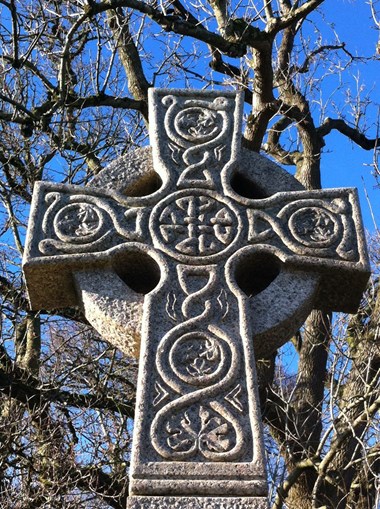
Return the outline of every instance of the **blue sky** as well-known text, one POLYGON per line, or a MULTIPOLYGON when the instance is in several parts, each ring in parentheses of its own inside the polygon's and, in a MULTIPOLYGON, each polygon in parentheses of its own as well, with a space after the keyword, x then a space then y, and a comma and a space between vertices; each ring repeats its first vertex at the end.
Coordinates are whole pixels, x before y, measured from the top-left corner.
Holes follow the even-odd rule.
MULTIPOLYGON (((311 100, 311 106, 316 125, 320 125, 325 115, 337 119, 341 112, 349 121, 353 121, 352 108, 356 101, 357 90, 359 89, 365 111, 359 126, 369 138, 375 137, 380 115, 379 105, 380 101, 379 86, 380 54, 375 61, 376 47, 379 40, 379 29, 373 21, 369 4, 364 0, 325 0, 317 12, 313 13, 304 24, 302 29, 304 39, 311 38, 310 48, 314 49, 316 44, 337 44, 337 35, 340 42, 346 43, 346 49, 354 56, 366 57, 365 61, 354 61, 349 68, 342 70, 348 59, 342 50, 322 57, 322 64, 315 69, 315 77, 324 76, 320 92, 311 90, 316 95, 311 100), (324 105, 328 104, 325 114, 320 118, 319 98, 324 105), (316 42, 320 36, 322 41, 316 42)), ((361 149, 335 130, 325 138, 326 144, 323 151, 322 162, 322 184, 324 188, 337 187, 358 187, 365 226, 371 232, 376 231, 367 200, 368 193, 377 226, 380 227, 380 208, 379 203, 380 189, 376 189, 376 180, 372 174, 373 152, 361 149)), ((158 60, 162 57, 162 47, 168 43, 167 33, 147 40, 147 47, 158 60), (156 42, 163 37, 162 46, 156 42)), ((196 63, 195 70, 202 76, 208 74, 208 56, 204 61, 206 68, 202 70, 202 59, 196 63)), ((195 78, 191 86, 198 88, 205 86, 205 82, 195 78)), ((228 62, 239 67, 239 59, 223 57, 228 62)), ((241 12, 237 10, 236 15, 244 15, 247 1, 240 4, 241 12)), ((223 76, 215 71, 212 78, 217 82, 223 81, 223 76)), ((297 41, 301 62, 304 56, 301 42, 297 41)), ((187 85, 181 81, 170 86, 182 87, 187 85)), ((205 45, 200 44, 198 50, 207 52, 205 45)), ((294 173, 295 168, 287 166, 285 170, 294 173)), ((192 40, 187 40, 188 48, 193 44, 192 40)), ((379 21, 380 19, 380 0, 378 1, 379 21)), ((306 95, 310 98, 310 89, 306 95)), ((249 113, 248 106, 244 112, 249 113)), ((209 27, 216 30, 215 26, 209 27)))
MULTIPOLYGON (((323 187, 358 187, 364 220, 367 229, 372 232, 375 230, 364 190, 364 185, 367 191, 378 227, 380 228, 380 188, 375 188, 377 180, 371 175, 373 155, 371 151, 366 151, 355 145, 340 134, 335 132, 330 134, 326 139, 326 145, 322 159, 322 181, 323 187)), ((351 53, 370 57, 374 55, 379 37, 379 32, 371 18, 370 8, 367 2, 360 0, 328 0, 323 5, 328 18, 334 21, 336 31, 351 53)), ((355 65, 353 70, 360 84, 364 87, 363 93, 370 92, 372 101, 367 108, 368 127, 367 136, 371 138, 376 136, 376 128, 374 124, 378 120, 380 97, 380 58, 376 61, 355 65)), ((345 73, 343 85, 356 87, 356 82, 345 73)), ((379 19, 380 17, 380 3, 379 5, 379 19)))

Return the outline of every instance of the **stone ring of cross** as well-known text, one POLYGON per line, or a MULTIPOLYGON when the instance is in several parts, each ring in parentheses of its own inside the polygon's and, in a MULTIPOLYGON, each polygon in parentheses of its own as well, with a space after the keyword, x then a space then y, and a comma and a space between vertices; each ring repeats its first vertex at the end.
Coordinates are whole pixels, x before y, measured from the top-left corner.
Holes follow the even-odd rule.
POLYGON ((130 479, 129 508, 167 507, 178 501, 178 507, 221 508, 225 500, 239 509, 265 507, 267 490, 262 431, 257 392, 255 358, 266 358, 295 334, 313 308, 349 312, 356 310, 370 272, 356 191, 349 188, 307 192, 292 176, 264 157, 240 148, 243 101, 241 93, 227 92, 151 89, 149 93, 150 147, 140 148, 119 159, 97 174, 87 188, 42 182, 35 187, 23 267, 32 308, 49 309, 79 305, 92 325, 103 337, 129 355, 140 355, 136 413, 130 479))

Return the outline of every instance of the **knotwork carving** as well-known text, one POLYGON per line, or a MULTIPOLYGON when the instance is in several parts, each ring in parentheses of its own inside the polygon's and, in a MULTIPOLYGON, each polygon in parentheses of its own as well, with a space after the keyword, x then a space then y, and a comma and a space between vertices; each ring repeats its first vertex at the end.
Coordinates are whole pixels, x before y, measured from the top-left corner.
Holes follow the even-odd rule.
MULTIPOLYGON (((238 377, 238 359, 241 354, 236 344, 230 339, 208 330, 207 325, 210 317, 224 319, 228 312, 227 294, 225 288, 217 289, 220 269, 217 265, 199 266, 177 265, 178 282, 184 295, 169 293, 166 308, 171 317, 178 317, 179 310, 186 321, 171 330, 160 342, 158 346, 157 370, 163 382, 177 394, 176 398, 158 411, 152 424, 151 432, 152 442, 158 453, 165 458, 174 460, 197 457, 200 462, 206 458, 211 461, 218 461, 237 458, 240 453, 240 447, 244 440, 243 429, 238 416, 219 401, 220 396, 241 414, 241 403, 238 398, 243 391, 240 385, 238 391, 231 391, 231 386, 238 377)), ((155 401, 162 401, 163 387, 156 382, 157 395, 155 401)))
POLYGON ((227 454, 232 452, 236 443, 236 434, 231 423, 212 410, 201 405, 194 411, 190 410, 171 418, 166 427, 169 437, 167 441, 168 446, 174 451, 179 453, 183 456, 190 456, 198 451, 209 460, 225 459, 227 454))
POLYGON ((293 213, 289 220, 289 228, 294 238, 300 243, 309 247, 328 247, 334 244, 341 235, 342 231, 341 224, 338 220, 337 217, 324 208, 318 207, 304 207, 293 213))
POLYGON ((126 210, 122 207, 111 203, 105 199, 84 194, 67 194, 55 192, 51 192, 46 195, 45 201, 48 205, 42 223, 42 228, 46 236, 38 245, 40 252, 46 255, 65 253, 80 253, 104 250, 118 243, 123 239, 134 240, 142 240, 141 222, 144 211, 140 208, 130 208, 126 210), (117 241, 115 233, 120 237, 117 241))
POLYGON ((72 242, 76 241, 85 243, 90 242, 98 236, 98 233, 104 222, 104 214, 101 209, 89 203, 78 202, 67 205, 60 210, 54 219, 54 225, 57 236, 63 241, 72 242))
POLYGON ((354 312, 369 271, 357 197, 354 190, 307 191, 262 157, 240 149, 243 94, 227 92, 220 98, 217 92, 173 91, 149 89, 149 119, 152 148, 140 150, 114 163, 109 177, 95 176, 95 189, 44 183, 36 184, 23 265, 29 293, 35 309, 53 309, 59 306, 81 305, 91 323, 114 344, 123 346, 131 325, 131 307, 144 314, 141 341, 140 372, 133 447, 130 470, 130 495, 159 495, 167 488, 171 494, 182 497, 184 493, 223 495, 229 508, 233 495, 266 495, 264 459, 256 385, 253 340, 258 351, 270 356, 300 326, 312 307, 354 312), (257 200, 238 195, 232 180, 239 173, 269 197, 257 200), (153 168, 160 176, 162 187, 144 196, 139 195, 153 176, 153 168), (137 279, 147 279, 145 300, 130 288, 137 279), (262 280, 260 272, 264 264, 270 275, 262 280), (144 261, 150 270, 144 272, 144 261))
POLYGON ((295 200, 279 209, 277 208, 262 210, 255 210, 251 209, 247 211, 249 226, 248 238, 252 243, 265 242, 278 244, 279 240, 291 252, 308 256, 329 258, 338 256, 344 260, 357 260, 359 255, 356 246, 355 226, 352 220, 352 210, 348 197, 333 199, 303 199, 295 200))
MULTIPOLYGON (((204 267, 196 267, 179 265, 177 268, 178 278, 181 287, 186 296, 183 301, 181 308, 183 316, 188 319, 202 316, 207 317, 211 311, 211 303, 217 282, 217 267, 211 265, 204 267)), ((217 311, 216 306, 214 306, 213 312, 217 311)))
POLYGON ((168 95, 162 99, 162 103, 167 109, 164 125, 166 133, 170 141, 168 145, 171 151, 172 159, 176 166, 180 167, 180 175, 177 183, 177 187, 188 187, 195 184, 199 187, 208 188, 215 188, 213 169, 218 168, 218 173, 229 160, 231 151, 227 144, 232 127, 232 117, 231 112, 235 107, 234 101, 225 97, 218 97, 211 101, 195 99, 185 100, 178 96, 168 95))
POLYGON ((173 194, 163 200, 154 208, 150 220, 150 228, 153 237, 160 248, 175 258, 188 262, 201 258, 208 262, 213 259, 219 254, 223 253, 232 245, 239 235, 241 222, 238 211, 227 200, 210 195, 205 191, 194 190, 192 193, 183 191, 173 194))
POLYGON ((167 459, 174 460, 193 458, 199 461, 206 459, 210 461, 226 461, 238 458, 244 446, 244 433, 238 418, 216 399, 230 386, 237 377, 239 352, 233 342, 227 338, 220 338, 206 330, 181 334, 183 326, 167 334, 159 344, 157 364, 158 371, 167 385, 180 395, 157 412, 151 427, 152 443, 158 453, 167 459))
POLYGON ((181 297, 172 291, 169 292, 166 297, 166 312, 173 321, 178 321, 179 317, 187 319, 199 317, 207 318, 211 312, 220 320, 224 320, 228 314, 229 308, 227 294, 224 288, 218 289, 217 279, 218 275, 217 266, 213 265, 203 266, 197 266, 177 265, 177 271, 178 279, 182 290, 185 295, 181 297))
POLYGON ((225 369, 227 360, 225 348, 221 342, 215 337, 208 334, 204 335, 198 334, 188 333, 175 341, 169 353, 169 361, 171 369, 179 379, 188 384, 200 386, 207 386, 217 379, 225 369))

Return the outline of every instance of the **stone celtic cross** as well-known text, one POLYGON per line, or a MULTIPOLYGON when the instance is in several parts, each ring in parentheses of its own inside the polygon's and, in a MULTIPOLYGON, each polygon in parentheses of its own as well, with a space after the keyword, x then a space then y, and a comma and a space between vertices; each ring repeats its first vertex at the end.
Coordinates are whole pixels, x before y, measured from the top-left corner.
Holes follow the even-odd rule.
POLYGON ((128 507, 135 509, 174 507, 227 509, 266 508, 267 487, 254 357, 272 352, 294 334, 313 307, 354 312, 368 278, 369 269, 356 192, 352 189, 307 191, 284 171, 264 158, 240 149, 242 96, 232 92, 209 92, 151 89, 150 94, 150 136, 152 148, 140 149, 127 159, 121 158, 100 173, 88 188, 42 182, 35 187, 23 267, 33 309, 81 306, 90 322, 104 337, 130 355, 141 349, 128 507))

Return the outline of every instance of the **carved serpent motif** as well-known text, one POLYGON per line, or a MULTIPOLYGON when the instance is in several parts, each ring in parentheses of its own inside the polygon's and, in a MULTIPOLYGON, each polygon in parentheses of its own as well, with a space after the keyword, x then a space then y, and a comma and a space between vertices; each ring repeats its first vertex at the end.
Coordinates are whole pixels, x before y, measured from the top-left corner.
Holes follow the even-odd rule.
MULTIPOLYGON (((236 380, 238 371, 240 353, 235 343, 228 337, 209 330, 206 325, 210 320, 213 304, 211 299, 204 299, 204 291, 199 290, 186 297, 182 306, 183 315, 189 318, 189 310, 193 310, 192 317, 166 334, 159 343, 157 351, 157 369, 164 382, 180 396, 167 404, 157 412, 151 426, 151 437, 153 446, 160 455, 169 460, 182 460, 200 455, 210 461, 230 461, 239 457, 245 445, 243 430, 238 418, 220 401, 236 380), (202 296, 203 311, 197 305, 191 305, 191 301, 202 296)), ((212 273, 204 288, 207 293, 212 293, 213 281, 212 273)))
POLYGON ((178 97, 168 95, 162 99, 164 106, 168 108, 165 118, 165 130, 171 142, 169 146, 172 152, 172 159, 178 165, 186 165, 181 171, 177 184, 180 187, 188 187, 189 183, 195 181, 202 187, 214 188, 213 178, 210 170, 219 167, 219 171, 223 166, 223 158, 227 162, 229 158, 226 142, 231 131, 233 122, 229 111, 234 109, 234 102, 224 97, 219 97, 211 101, 194 100, 180 101, 178 97))

